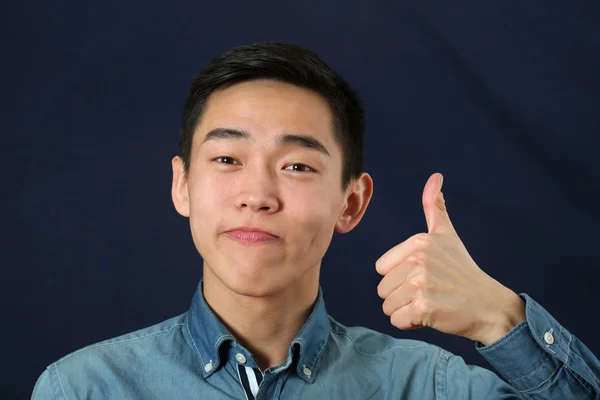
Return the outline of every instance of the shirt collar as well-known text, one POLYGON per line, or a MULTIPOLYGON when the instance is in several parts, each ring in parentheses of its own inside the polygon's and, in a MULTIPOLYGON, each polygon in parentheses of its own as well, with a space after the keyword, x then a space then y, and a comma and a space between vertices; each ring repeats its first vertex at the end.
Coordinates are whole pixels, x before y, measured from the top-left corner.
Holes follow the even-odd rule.
MULTIPOLYGON (((230 341, 238 344, 234 337, 213 312, 204 299, 201 280, 193 297, 191 306, 188 312, 187 321, 187 329, 195 349, 199 357, 203 367, 202 373, 205 378, 213 374, 221 365, 225 361, 220 359, 220 349, 223 344, 230 341)), ((329 335, 330 323, 323 298, 321 286, 319 288, 318 297, 308 318, 290 345, 288 352, 288 357, 280 367, 274 368, 275 372, 295 364, 298 375, 306 381, 312 383, 318 373, 320 360, 329 335)))

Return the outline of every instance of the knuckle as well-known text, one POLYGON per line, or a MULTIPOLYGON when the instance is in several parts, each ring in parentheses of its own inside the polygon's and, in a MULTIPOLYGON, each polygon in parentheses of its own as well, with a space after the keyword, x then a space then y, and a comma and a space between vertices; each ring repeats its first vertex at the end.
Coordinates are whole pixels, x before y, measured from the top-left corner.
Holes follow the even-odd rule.
POLYGON ((426 293, 428 286, 427 280, 426 279, 422 277, 418 277, 411 280, 409 284, 410 285, 410 289, 413 294, 414 297, 420 299, 424 297, 426 293))
POLYGON ((427 263, 421 262, 414 262, 414 264, 412 268, 413 275, 412 280, 414 280, 417 282, 421 283, 421 284, 426 282, 429 278, 430 273, 426 264, 427 263))
POLYGON ((430 278, 430 272, 427 267, 427 266, 423 264, 418 266, 418 274, 416 278, 424 287, 426 285, 430 278))
POLYGON ((416 251, 416 252, 412 254, 411 258, 414 263, 418 265, 424 265, 427 259, 427 254, 423 251, 416 251))
POLYGON ((413 303, 415 311, 420 317, 422 320, 427 321, 431 320, 431 317, 433 313, 433 308, 429 302, 424 299, 420 299, 420 300, 413 303))
POLYGON ((416 302, 415 303, 415 307, 417 311, 420 315, 424 315, 428 313, 429 311, 429 307, 426 301, 425 300, 421 300, 416 302))
POLYGON ((411 281, 406 284, 410 286, 412 292, 416 294, 418 294, 423 291, 424 286, 424 282, 420 279, 412 279, 411 281))
POLYGON ((433 242, 431 235, 427 233, 419 233, 414 236, 414 238, 416 242, 421 248, 425 248, 430 246, 434 243, 433 242))

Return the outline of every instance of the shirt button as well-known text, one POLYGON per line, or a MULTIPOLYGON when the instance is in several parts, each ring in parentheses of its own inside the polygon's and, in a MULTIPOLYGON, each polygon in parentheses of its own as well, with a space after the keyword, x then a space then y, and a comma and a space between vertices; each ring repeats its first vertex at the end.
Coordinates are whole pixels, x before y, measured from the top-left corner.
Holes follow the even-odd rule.
POLYGON ((312 373, 312 371, 308 368, 305 366, 304 366, 302 371, 305 376, 310 377, 312 373))
POLYGON ((239 363, 243 364, 247 361, 245 356, 243 354, 239 353, 237 354, 236 355, 236 359, 239 363))
POLYGON ((550 331, 544 333, 544 341, 549 345, 553 344, 554 342, 554 338, 552 333, 552 329, 550 329, 550 331))
POLYGON ((204 369, 206 373, 210 372, 213 368, 212 362, 209 363, 204 366, 204 369))

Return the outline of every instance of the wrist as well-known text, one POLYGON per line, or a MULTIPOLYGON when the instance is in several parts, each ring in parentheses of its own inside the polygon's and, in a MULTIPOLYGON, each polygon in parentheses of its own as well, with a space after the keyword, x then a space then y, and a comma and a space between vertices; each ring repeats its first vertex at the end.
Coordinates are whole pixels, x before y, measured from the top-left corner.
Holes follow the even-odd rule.
POLYGON ((501 296, 502 300, 497 312, 491 313, 487 316, 483 324, 485 328, 480 333, 474 340, 478 341, 486 346, 490 345, 503 337, 507 334, 517 325, 521 322, 526 320, 525 302, 515 293, 509 289, 505 289, 508 290, 501 296))

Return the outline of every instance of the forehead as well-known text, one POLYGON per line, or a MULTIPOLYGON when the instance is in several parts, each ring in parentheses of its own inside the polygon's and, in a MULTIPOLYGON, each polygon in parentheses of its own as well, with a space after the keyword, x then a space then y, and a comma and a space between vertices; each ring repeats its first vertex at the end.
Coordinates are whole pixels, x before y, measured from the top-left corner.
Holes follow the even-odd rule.
POLYGON ((215 128, 230 128, 243 130, 248 132, 257 140, 268 140, 285 132, 297 132, 312 136, 334 148, 333 115, 330 107, 325 98, 316 92, 290 84, 269 80, 256 80, 236 84, 213 92, 208 100, 203 114, 196 130, 194 141, 198 143, 206 133, 215 128))

